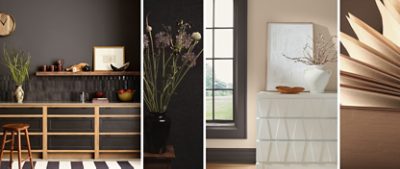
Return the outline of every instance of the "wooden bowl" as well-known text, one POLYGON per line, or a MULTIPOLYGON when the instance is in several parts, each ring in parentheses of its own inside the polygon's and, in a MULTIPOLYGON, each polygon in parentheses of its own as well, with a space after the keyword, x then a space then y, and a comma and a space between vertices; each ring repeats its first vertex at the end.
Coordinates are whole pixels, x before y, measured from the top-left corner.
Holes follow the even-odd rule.
POLYGON ((300 93, 304 91, 304 88, 302 87, 295 87, 281 86, 277 86, 276 88, 278 91, 279 92, 282 94, 296 94, 300 93))

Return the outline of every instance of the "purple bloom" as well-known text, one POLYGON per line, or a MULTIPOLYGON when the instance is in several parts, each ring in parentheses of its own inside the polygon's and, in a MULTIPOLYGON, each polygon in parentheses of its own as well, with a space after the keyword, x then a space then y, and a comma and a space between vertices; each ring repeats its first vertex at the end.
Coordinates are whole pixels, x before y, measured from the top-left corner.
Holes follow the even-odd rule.
POLYGON ((192 67, 196 65, 196 62, 197 58, 196 54, 192 52, 187 52, 189 53, 184 54, 182 57, 183 60, 189 62, 189 67, 192 67))
POLYGON ((158 48, 164 48, 170 45, 171 39, 171 37, 168 33, 164 32, 160 32, 155 35, 155 46, 158 48))
POLYGON ((182 48, 189 48, 192 43, 193 39, 190 37, 192 36, 186 33, 184 33, 176 36, 177 42, 177 44, 181 45, 182 48))
POLYGON ((147 48, 149 45, 149 39, 147 35, 145 34, 144 33, 143 39, 143 43, 145 48, 147 48))

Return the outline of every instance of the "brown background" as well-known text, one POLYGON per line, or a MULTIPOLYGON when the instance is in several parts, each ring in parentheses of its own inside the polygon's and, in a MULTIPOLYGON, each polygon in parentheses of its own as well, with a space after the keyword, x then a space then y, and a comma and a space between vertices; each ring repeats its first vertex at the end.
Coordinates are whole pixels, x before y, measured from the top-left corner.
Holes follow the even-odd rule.
MULTIPOLYGON (((364 109, 360 109, 348 107, 342 107, 341 112, 341 136, 340 138, 341 142, 340 146, 341 156, 341 169, 389 169, 400 168, 400 110, 364 109)), ((377 30, 377 31, 382 32, 382 26, 380 14, 374 0, 341 0, 341 31, 350 35, 356 37, 345 17, 348 12, 352 13, 377 30)), ((342 49, 342 53, 347 53, 342 49)))
POLYGON ((400 110, 380 110, 366 109, 344 108, 342 106, 340 122, 341 121, 341 166, 342 169, 392 169, 400 167, 400 122, 399 124, 400 116, 400 110))
MULTIPOLYGON (((341 0, 340 5, 340 28, 341 32, 345 33, 353 37, 357 37, 356 36, 346 18, 349 12, 362 20, 373 28, 380 32, 382 32, 382 22, 380 14, 375 2, 375 0, 341 0)), ((341 53, 347 53, 341 44, 341 53)))

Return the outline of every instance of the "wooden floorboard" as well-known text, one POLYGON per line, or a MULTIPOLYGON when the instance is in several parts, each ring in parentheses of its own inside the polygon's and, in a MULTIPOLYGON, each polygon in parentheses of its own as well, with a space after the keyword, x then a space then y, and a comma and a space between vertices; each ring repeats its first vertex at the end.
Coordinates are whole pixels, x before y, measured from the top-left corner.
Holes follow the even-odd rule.
POLYGON ((221 164, 214 163, 210 164, 207 164, 207 169, 255 169, 256 167, 256 165, 254 164, 248 165, 250 164, 221 164))

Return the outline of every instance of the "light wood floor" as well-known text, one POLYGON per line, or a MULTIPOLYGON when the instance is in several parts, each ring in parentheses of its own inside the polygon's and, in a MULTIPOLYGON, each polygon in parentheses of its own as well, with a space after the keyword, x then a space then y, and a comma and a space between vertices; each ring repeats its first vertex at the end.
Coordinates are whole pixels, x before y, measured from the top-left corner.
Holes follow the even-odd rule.
POLYGON ((255 164, 251 165, 247 164, 216 164, 212 163, 214 164, 207 164, 207 169, 255 169, 256 167, 256 165, 255 164))

